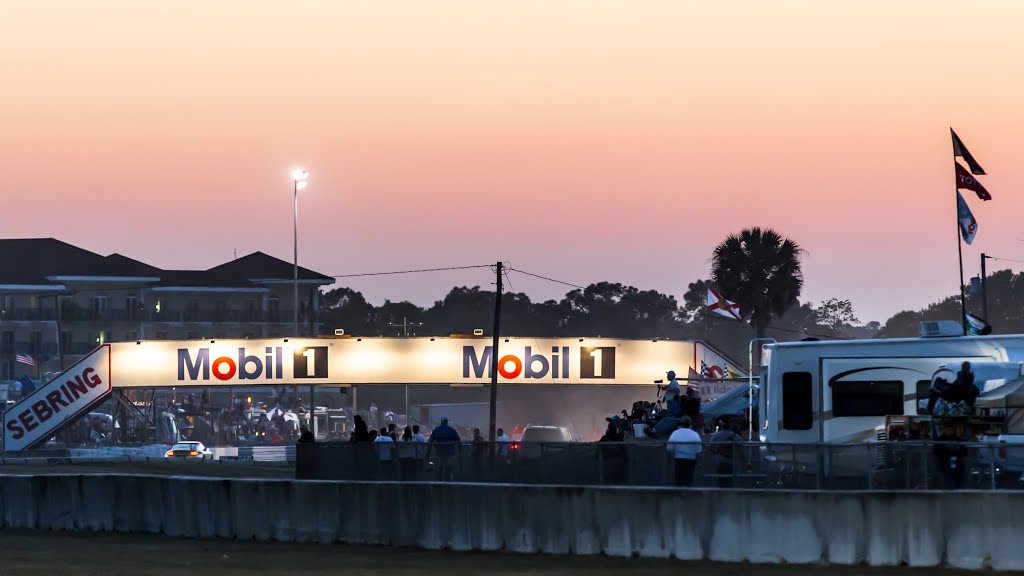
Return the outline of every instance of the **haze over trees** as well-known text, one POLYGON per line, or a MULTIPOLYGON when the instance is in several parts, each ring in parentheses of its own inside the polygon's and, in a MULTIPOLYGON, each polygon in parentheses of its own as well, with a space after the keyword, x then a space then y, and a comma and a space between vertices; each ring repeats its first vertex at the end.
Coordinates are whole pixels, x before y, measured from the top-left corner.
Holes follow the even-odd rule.
MULTIPOLYGON (((918 310, 898 312, 883 323, 876 321, 861 323, 850 301, 836 296, 817 303, 799 300, 802 283, 799 246, 770 230, 750 229, 729 237, 720 245, 713 259, 712 279, 702 278, 691 281, 682 295, 671 295, 616 282, 601 282, 567 292, 560 300, 534 301, 525 293, 507 292, 502 295, 502 334, 510 336, 562 337, 583 335, 616 338, 704 339, 744 365, 750 339, 760 336, 784 341, 840 338, 917 337, 921 320, 959 320, 959 297, 951 296, 918 310), (747 323, 708 313, 705 300, 709 286, 740 305, 747 323)), ((404 322, 409 322, 409 335, 436 336, 471 333, 478 328, 490 334, 495 292, 477 287, 456 286, 442 299, 425 308, 409 302, 387 302, 375 307, 359 292, 343 286, 323 293, 321 315, 325 334, 342 327, 346 334, 365 336, 401 336, 404 322)), ((1024 275, 1003 269, 988 276, 989 314, 994 333, 1024 333, 1024 275)), ((968 310, 982 316, 981 292, 973 290, 968 293, 968 310)))

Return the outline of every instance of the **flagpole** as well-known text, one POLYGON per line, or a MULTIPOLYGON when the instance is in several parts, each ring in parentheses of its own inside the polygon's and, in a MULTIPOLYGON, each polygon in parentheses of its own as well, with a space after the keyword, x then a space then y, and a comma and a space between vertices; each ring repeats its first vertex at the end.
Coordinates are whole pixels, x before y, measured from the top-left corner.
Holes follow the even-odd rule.
POLYGON ((959 219, 959 191, 954 187, 954 197, 956 208, 956 216, 955 220, 957 239, 959 269, 959 280, 961 308, 961 323, 963 335, 967 335, 967 330, 966 321, 967 317, 966 308, 966 299, 964 285, 962 247, 962 232, 959 219))

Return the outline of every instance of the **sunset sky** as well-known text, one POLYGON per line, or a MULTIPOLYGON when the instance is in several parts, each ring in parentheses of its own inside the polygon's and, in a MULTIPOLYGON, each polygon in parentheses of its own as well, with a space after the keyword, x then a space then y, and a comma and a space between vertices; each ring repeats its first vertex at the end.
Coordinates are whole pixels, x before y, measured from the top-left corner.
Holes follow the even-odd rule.
MULTIPOLYGON (((989 173, 982 181, 995 198, 986 204, 964 192, 980 224, 979 237, 964 253, 967 276, 977 273, 980 252, 1024 262, 1024 110, 1024 3, 1012 1, 730 1, 643 0, 173 1, 0 0, 0 185, 5 192, 0 237, 57 237, 100 253, 117 252, 167 268, 204 268, 256 250, 292 259, 292 166, 304 165, 312 174, 300 201, 300 264, 330 275, 505 261, 518 268, 580 284, 609 279, 682 296, 689 282, 708 275, 711 250, 725 235, 753 225, 774 227, 806 248, 804 299, 850 298, 861 320, 884 320, 897 310, 922 306, 956 290, 955 202, 949 126, 953 126, 989 173)), ((490 286, 488 270, 348 281, 377 304, 388 298, 430 304, 455 284, 490 286)), ((562 296, 567 288, 513 274, 511 287, 539 299, 562 296)))

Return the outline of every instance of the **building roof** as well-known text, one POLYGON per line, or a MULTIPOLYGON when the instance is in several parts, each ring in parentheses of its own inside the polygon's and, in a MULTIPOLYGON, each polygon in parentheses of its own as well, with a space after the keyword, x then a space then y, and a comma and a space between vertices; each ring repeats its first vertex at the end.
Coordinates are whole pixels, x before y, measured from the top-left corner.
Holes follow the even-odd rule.
MULTIPOLYGON (((186 286, 254 288, 267 281, 292 281, 294 265, 259 251, 206 270, 165 270, 116 253, 104 256, 53 238, 31 238, 26 239, 0 239, 0 284, 33 286, 52 285, 56 287, 68 280, 102 279, 106 278, 149 283, 160 286, 186 286)), ((300 267, 298 276, 301 281, 322 284, 333 284, 334 278, 300 267)))
MULTIPOLYGON (((212 268, 209 272, 221 272, 233 274, 252 280, 292 280, 294 273, 294 263, 287 262, 258 251, 212 268)), ((332 283, 335 279, 299 266, 298 271, 298 279, 306 281, 321 281, 326 284, 332 283)))

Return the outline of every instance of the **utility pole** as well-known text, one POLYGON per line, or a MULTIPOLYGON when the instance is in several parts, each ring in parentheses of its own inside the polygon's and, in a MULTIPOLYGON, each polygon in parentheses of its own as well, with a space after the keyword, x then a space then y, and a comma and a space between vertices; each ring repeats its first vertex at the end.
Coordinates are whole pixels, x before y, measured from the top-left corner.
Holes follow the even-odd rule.
POLYGON ((495 302, 493 325, 491 360, 491 377, 489 407, 489 442, 496 443, 496 413, 499 358, 499 344, 503 267, 503 263, 499 261, 496 265, 496 279, 495 302))
POLYGON ((983 319, 991 325, 988 315, 988 300, 986 276, 986 259, 991 259, 994 257, 988 256, 983 252, 981 255, 981 264, 980 273, 981 279, 982 301, 983 319))
POLYGON ((389 326, 394 327, 403 327, 403 337, 408 337, 409 335, 408 331, 409 327, 419 327, 423 325, 423 323, 412 323, 408 322, 407 318, 403 316, 403 323, 400 324, 392 322, 389 322, 389 326))

